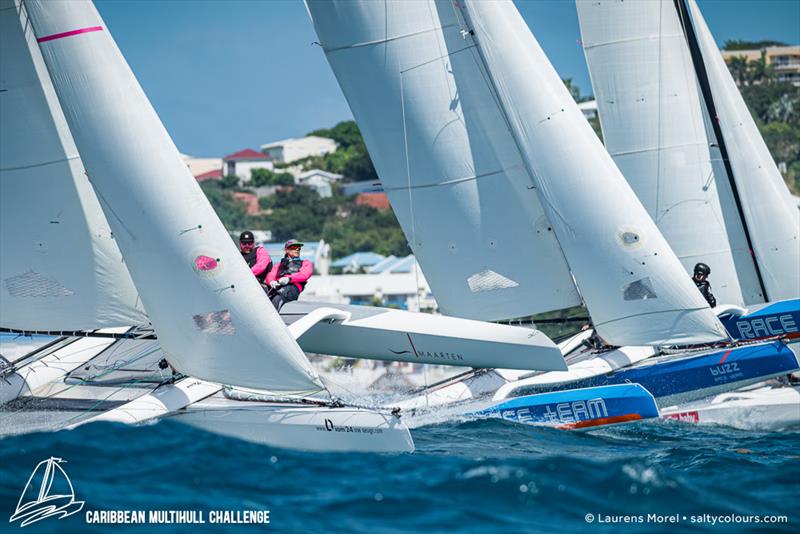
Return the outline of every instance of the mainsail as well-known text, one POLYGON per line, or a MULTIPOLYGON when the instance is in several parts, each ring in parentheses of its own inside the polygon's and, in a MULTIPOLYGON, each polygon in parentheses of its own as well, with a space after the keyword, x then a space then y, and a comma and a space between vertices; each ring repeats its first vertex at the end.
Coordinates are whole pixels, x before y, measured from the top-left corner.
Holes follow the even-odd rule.
POLYGON ((319 379, 254 278, 193 177, 183 163, 176 148, 91 2, 50 2, 33 0, 25 2, 32 26, 64 114, 91 181, 162 346, 170 362, 182 372, 211 381, 288 393, 307 393, 323 389, 319 379))
POLYGON ((707 104, 713 104, 718 123, 733 176, 744 220, 751 239, 754 254, 766 292, 766 300, 773 301, 800 297, 800 214, 739 91, 694 0, 687 0, 692 21, 685 21, 690 46, 696 46, 707 78, 707 104))
POLYGON ((16 0, 0 0, 0 176, 0 327, 33 330, 74 330, 148 323, 138 295, 94 193, 84 172, 84 168, 67 126, 24 10, 16 0))
MULTIPOLYGON (((430 242, 411 241, 415 252, 434 249, 437 253, 421 263, 438 299, 447 286, 428 274, 429 269, 464 269, 448 251, 458 228, 448 226, 458 220, 460 228, 483 233, 498 224, 513 236, 518 249, 526 247, 536 256, 535 241, 544 229, 565 258, 600 334, 610 343, 622 345, 701 342, 724 338, 723 330, 585 120, 511 2, 308 2, 308 7, 326 54, 358 121, 384 184, 405 190, 405 195, 389 196, 408 235, 423 227, 448 228, 448 233, 428 235, 430 242), (464 181, 442 171, 490 147, 513 167, 514 183, 507 172, 485 182, 494 193, 503 192, 501 207, 480 189, 479 171, 464 181), (423 201, 414 192, 449 188, 470 183, 475 194, 423 201), (539 209, 533 231, 529 225, 508 226, 508 214, 533 207, 539 209), (434 160, 438 164, 415 167, 414 162, 434 160), (503 190, 500 184, 513 183, 517 189, 503 190), (465 224, 478 215, 479 226, 465 224)), ((522 267, 533 282, 531 295, 552 281, 516 255, 503 255, 504 263, 522 267)), ((516 310, 545 311, 533 301, 513 303, 516 310)), ((464 285, 453 273, 449 282, 464 285)), ((481 305, 483 296, 478 294, 472 301, 481 305)), ((504 308, 494 301, 497 316, 504 308)))
POLYGON ((395 213, 443 311, 447 315, 486 320, 504 319, 578 305, 580 298, 518 150, 487 81, 485 70, 476 58, 474 42, 463 39, 454 8, 447 2, 352 1, 332 2, 326 0, 306 2, 322 46, 362 132, 395 213))
POLYGON ((520 15, 511 2, 484 2, 467 0, 459 3, 469 25, 525 162, 532 175, 537 191, 599 334, 614 345, 638 345, 711 341, 727 337, 724 330, 683 269, 679 261, 596 136, 520 15))
POLYGON ((577 4, 582 40, 600 116, 606 148, 683 265, 690 272, 697 261, 712 265, 714 292, 720 303, 742 305, 763 301, 752 259, 726 176, 716 177, 709 144, 693 65, 673 0, 635 2, 578 0, 577 4))

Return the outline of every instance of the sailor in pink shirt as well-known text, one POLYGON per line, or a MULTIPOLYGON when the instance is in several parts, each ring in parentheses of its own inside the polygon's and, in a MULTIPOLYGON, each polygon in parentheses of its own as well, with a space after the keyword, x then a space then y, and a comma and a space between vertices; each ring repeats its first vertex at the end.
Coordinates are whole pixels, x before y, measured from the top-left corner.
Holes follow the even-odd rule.
POLYGON ((267 250, 263 247, 256 247, 253 233, 250 230, 240 233, 239 246, 243 259, 247 262, 255 276, 262 285, 265 285, 265 278, 272 268, 272 260, 267 250))
POLYGON ((291 238, 284 246, 285 256, 273 266, 266 278, 267 283, 271 289, 269 294, 274 306, 278 311, 287 302, 297 300, 300 293, 304 290, 306 283, 313 273, 313 264, 308 260, 300 260, 300 254, 303 243, 291 238))

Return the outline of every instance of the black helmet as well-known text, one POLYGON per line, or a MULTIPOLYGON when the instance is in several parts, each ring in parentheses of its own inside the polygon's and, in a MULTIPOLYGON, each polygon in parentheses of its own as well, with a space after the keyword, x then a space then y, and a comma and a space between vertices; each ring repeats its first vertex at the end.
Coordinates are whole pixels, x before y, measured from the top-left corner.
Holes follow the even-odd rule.
POLYGON ((242 242, 249 243, 247 242, 251 243, 255 242, 254 235, 251 231, 245 231, 240 234, 239 241, 242 242))
POLYGON ((707 265, 703 263, 697 263, 694 268, 694 275, 703 274, 701 275, 707 276, 706 277, 710 275, 711 271, 710 267, 707 265))

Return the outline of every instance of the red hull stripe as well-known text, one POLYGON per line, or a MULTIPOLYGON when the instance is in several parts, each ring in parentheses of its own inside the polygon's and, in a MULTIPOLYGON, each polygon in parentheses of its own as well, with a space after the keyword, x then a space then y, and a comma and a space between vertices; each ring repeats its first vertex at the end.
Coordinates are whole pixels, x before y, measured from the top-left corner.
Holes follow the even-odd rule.
POLYGON ((642 419, 641 414, 625 414, 627 415, 614 416, 581 421, 576 423, 572 423, 556 426, 557 429, 569 430, 585 428, 604 425, 633 421, 642 419))
POLYGON ((94 27, 90 27, 73 30, 43 37, 37 38, 37 42, 40 43, 59 39, 80 34, 92 32, 102 31, 104 29, 100 26, 96 26, 94 27))
POLYGON ((719 362, 719 364, 720 364, 724 363, 728 356, 732 351, 733 350, 728 350, 728 351, 724 353, 724 354, 719 362))

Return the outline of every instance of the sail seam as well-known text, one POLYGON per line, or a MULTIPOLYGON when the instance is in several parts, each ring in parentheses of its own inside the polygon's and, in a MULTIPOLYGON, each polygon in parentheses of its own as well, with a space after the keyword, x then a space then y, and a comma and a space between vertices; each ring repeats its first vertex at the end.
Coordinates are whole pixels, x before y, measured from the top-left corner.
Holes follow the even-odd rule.
POLYGON ((477 47, 474 44, 442 55, 424 62, 413 66, 406 69, 400 70, 401 75, 418 68, 441 60, 445 58, 450 57, 456 54, 477 47))
POLYGON ((659 152, 672 149, 683 148, 688 148, 697 146, 706 147, 706 143, 679 143, 681 144, 666 145, 662 145, 643 148, 616 152, 614 151, 608 151, 612 157, 639 154, 649 152, 659 152))
POLYGON ((343 50, 377 45, 420 35, 427 33, 436 32, 457 26, 454 24, 448 24, 450 25, 441 26, 419 31, 388 38, 351 44, 328 48, 324 45, 321 46, 326 53, 330 53, 343 50))
POLYGON ((647 41, 660 40, 665 37, 673 37, 682 39, 682 35, 676 33, 674 34, 663 35, 656 34, 638 37, 608 41, 587 45, 584 42, 584 50, 590 50, 596 48, 617 44, 647 41))
POLYGON ((391 187, 384 187, 384 191, 401 191, 436 187, 452 185, 487 177, 503 174, 510 170, 517 169, 525 170, 524 169, 523 165, 516 165, 511 167, 476 175, 453 179, 442 182, 431 184, 426 184, 391 187))
POLYGON ((51 165, 67 161, 75 160, 80 159, 80 155, 76 155, 56 160, 28 165, 13 167, 0 167, 0 171, 6 172, 9 171, 22 170, 34 168, 51 165))

